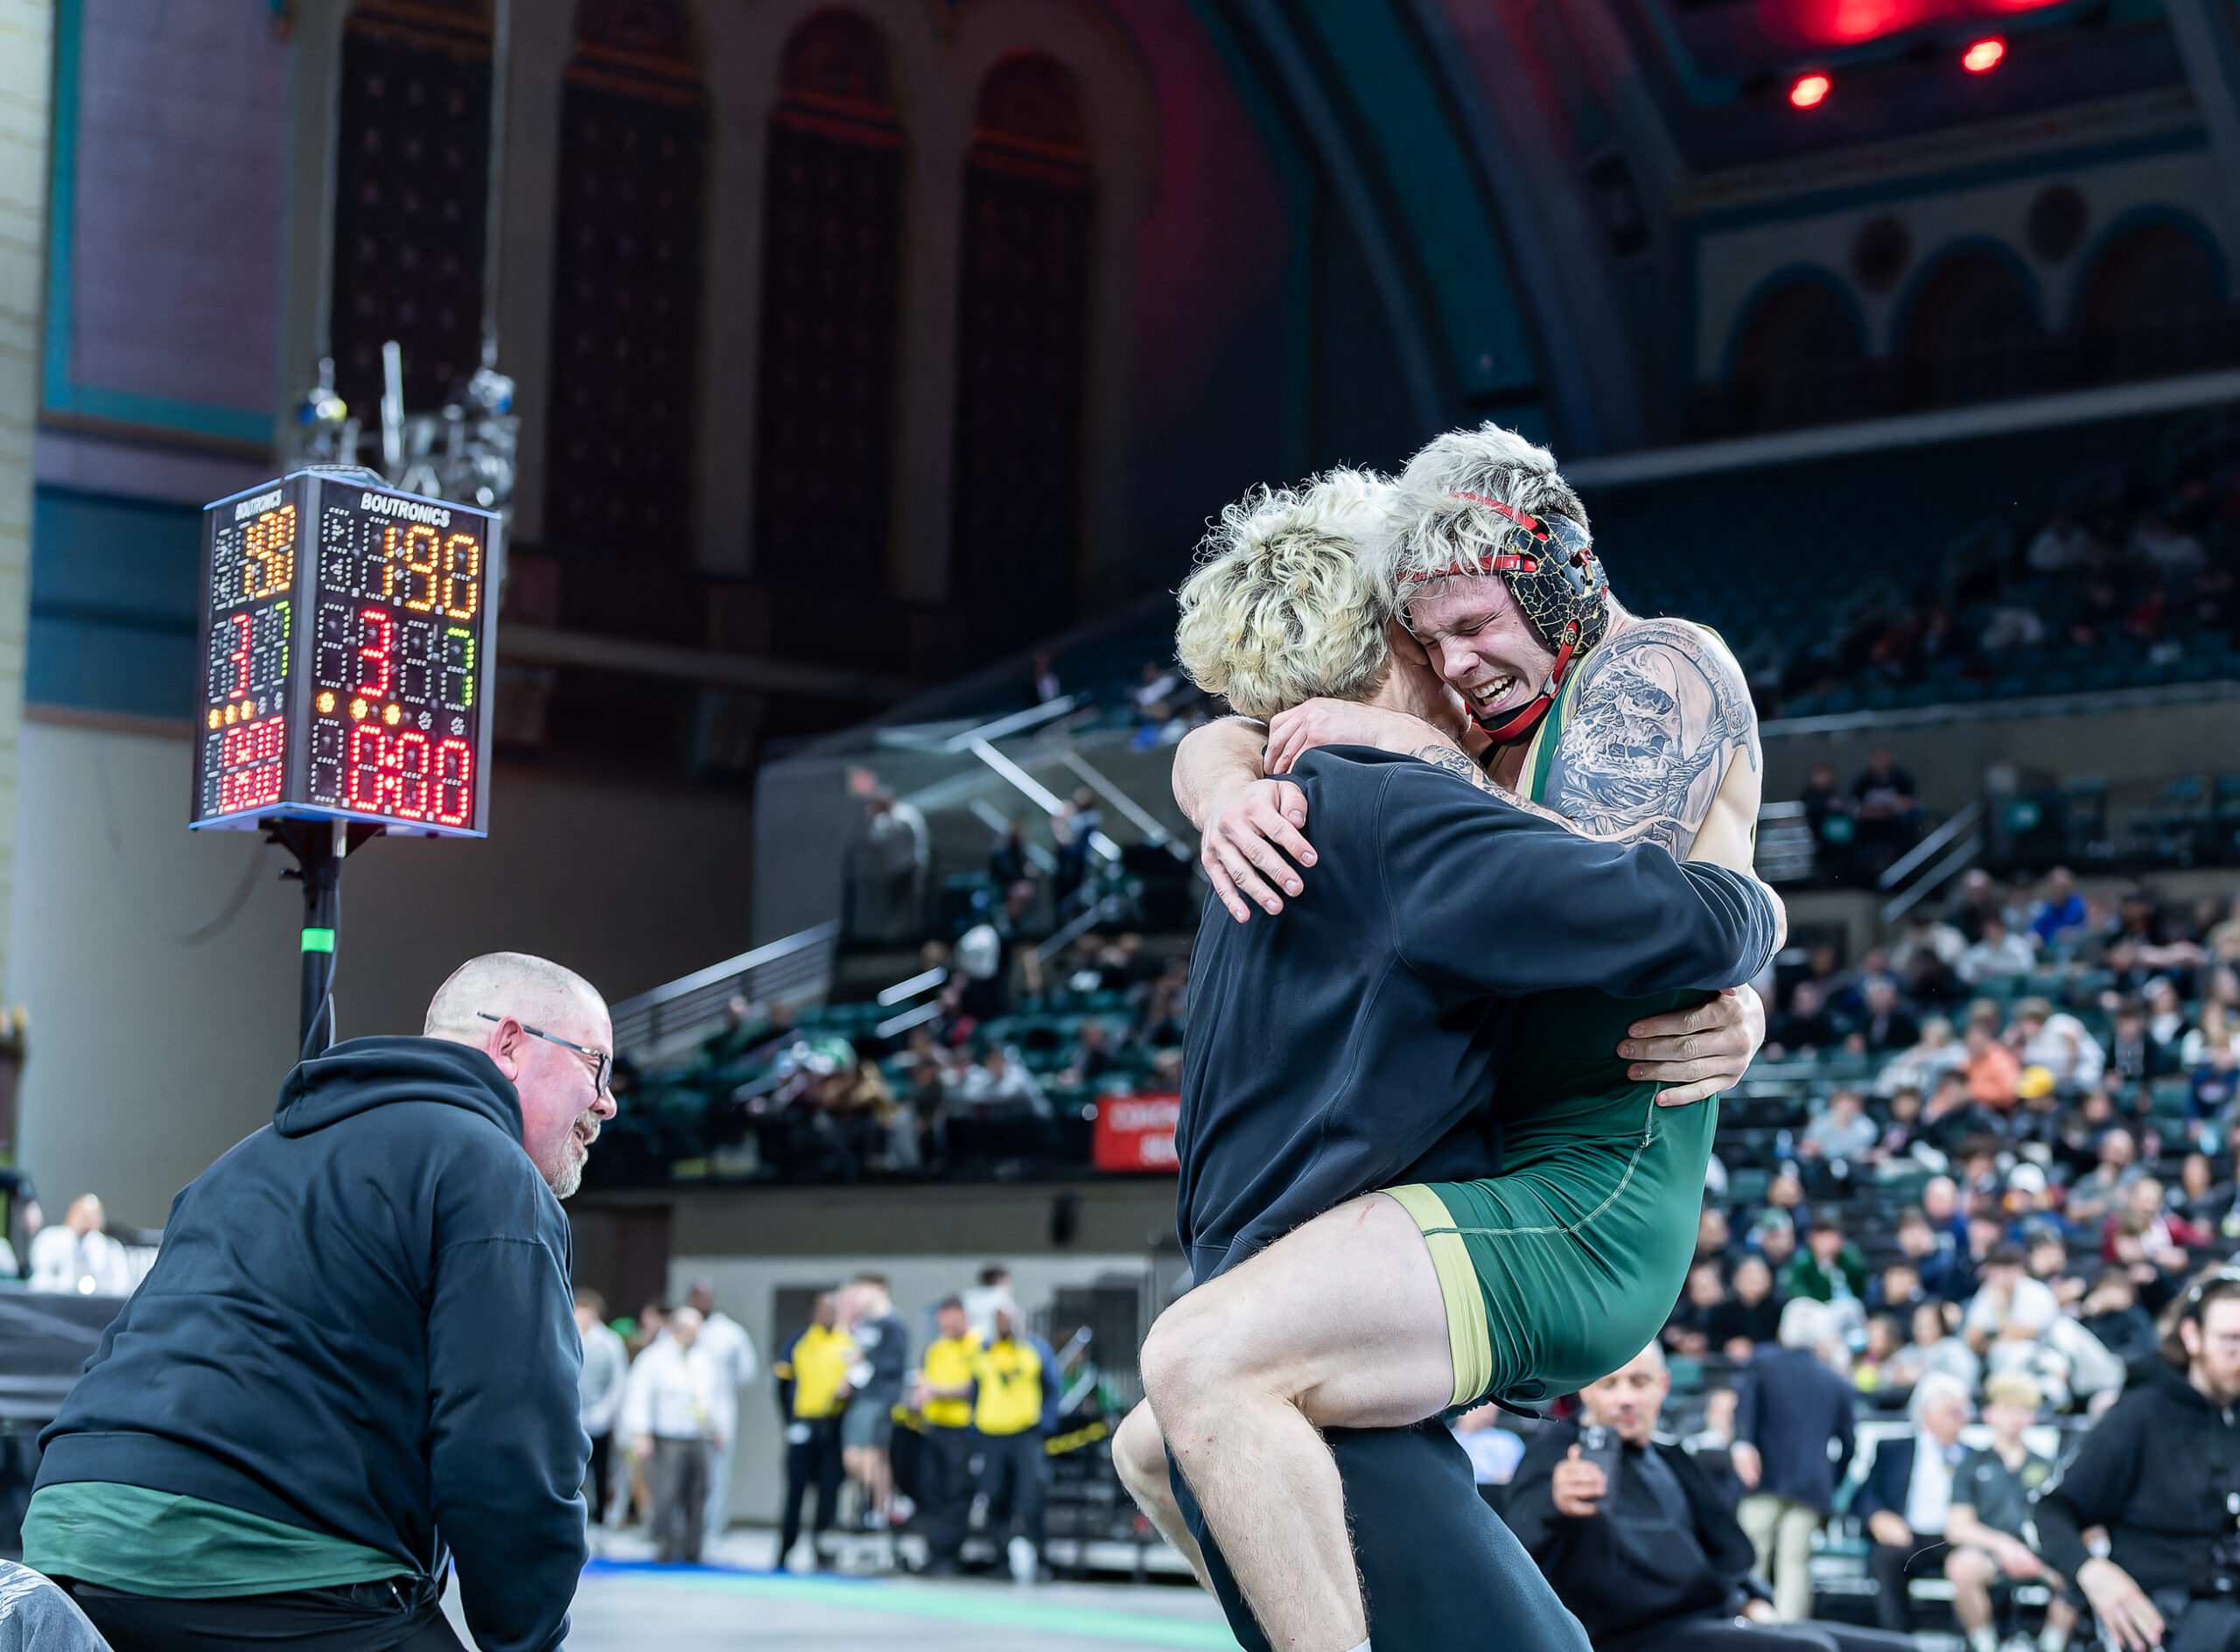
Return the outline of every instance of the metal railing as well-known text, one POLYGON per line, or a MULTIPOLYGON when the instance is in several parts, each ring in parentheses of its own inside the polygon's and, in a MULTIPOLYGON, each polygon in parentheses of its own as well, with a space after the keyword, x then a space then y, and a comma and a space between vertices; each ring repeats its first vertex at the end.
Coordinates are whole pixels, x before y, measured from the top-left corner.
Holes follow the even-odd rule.
POLYGON ((1970 802, 1886 869, 1877 880, 1880 889, 1899 892, 1881 907, 1883 923, 1892 924, 1970 864, 1982 852, 1985 844, 1984 802, 1979 799, 1970 802), (1962 842, 1908 886, 1900 888, 1914 873, 1957 838, 1962 842))
POLYGON ((820 996, 829 988, 840 925, 832 920, 706 968, 612 1006, 612 1014, 616 1048, 641 1060, 704 1035, 722 1022, 734 997, 752 1002, 801 1002, 820 996))

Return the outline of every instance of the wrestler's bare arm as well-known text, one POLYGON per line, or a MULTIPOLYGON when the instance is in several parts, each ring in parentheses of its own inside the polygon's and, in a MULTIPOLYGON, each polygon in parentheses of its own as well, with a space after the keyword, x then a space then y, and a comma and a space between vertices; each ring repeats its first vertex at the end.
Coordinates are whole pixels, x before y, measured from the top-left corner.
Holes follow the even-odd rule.
POLYGON ((1670 620, 1647 620, 1625 626, 1587 658, 1575 691, 1576 704, 1551 759, 1544 796, 1587 835, 1609 841, 1659 843, 1675 855, 1749 871, 1762 760, 1747 685, 1732 658, 1696 626, 1670 620))

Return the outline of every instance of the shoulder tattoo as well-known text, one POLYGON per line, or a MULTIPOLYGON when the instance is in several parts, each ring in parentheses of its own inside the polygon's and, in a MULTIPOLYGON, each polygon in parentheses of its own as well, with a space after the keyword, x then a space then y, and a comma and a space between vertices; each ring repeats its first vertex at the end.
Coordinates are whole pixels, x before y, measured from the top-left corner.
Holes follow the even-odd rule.
POLYGON ((1636 621, 1589 656, 1577 690, 1578 702, 1550 763, 1546 801, 1593 836, 1631 842, 1655 842, 1683 856, 1708 815, 1734 753, 1740 752, 1755 771, 1760 762, 1756 723, 1746 683, 1731 657, 1691 625, 1670 620, 1636 621))
POLYGON ((1489 796, 1517 808, 1575 829, 1573 822, 1497 783, 1480 766, 1451 746, 1435 742, 1418 748, 1409 754, 1466 782, 1489 796))

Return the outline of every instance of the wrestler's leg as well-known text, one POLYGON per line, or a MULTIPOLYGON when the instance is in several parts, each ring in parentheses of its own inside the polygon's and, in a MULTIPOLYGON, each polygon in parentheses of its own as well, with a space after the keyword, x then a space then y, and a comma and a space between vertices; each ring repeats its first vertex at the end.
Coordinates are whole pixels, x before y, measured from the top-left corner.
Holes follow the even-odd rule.
POLYGON ((1112 1457, 1122 1482, 1152 1525, 1188 1563, 1202 1586, 1213 1592, 1213 1586, 1200 1548, 1183 1517, 1173 1494, 1166 1446, 1147 1400, 1130 1410, 1114 1434, 1112 1457))
POLYGON ((1373 1194, 1315 1218, 1236 1270, 1186 1294, 1155 1325, 1142 1353, 1145 1390, 1159 1426, 1239 1584, 1278 1652, 1344 1652, 1368 1636, 1339 1474, 1317 1426, 1403 1427, 1441 1410, 1454 1396, 1447 1307, 1422 1230, 1395 1199, 1373 1194))

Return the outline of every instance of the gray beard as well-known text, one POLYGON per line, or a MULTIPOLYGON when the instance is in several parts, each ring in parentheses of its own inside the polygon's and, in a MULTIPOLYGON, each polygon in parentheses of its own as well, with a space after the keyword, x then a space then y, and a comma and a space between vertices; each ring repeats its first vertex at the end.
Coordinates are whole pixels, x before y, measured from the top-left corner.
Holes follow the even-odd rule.
MULTIPOLYGON (((545 1175, 544 1179, 557 1199, 565 1200, 574 1195, 580 1188, 586 1154, 581 1157, 573 1150, 578 1138, 572 1128, 570 1136, 563 1145, 561 1162, 556 1172, 545 1175)), ((580 1124, 590 1116, 588 1112, 575 1122, 580 1124)))

